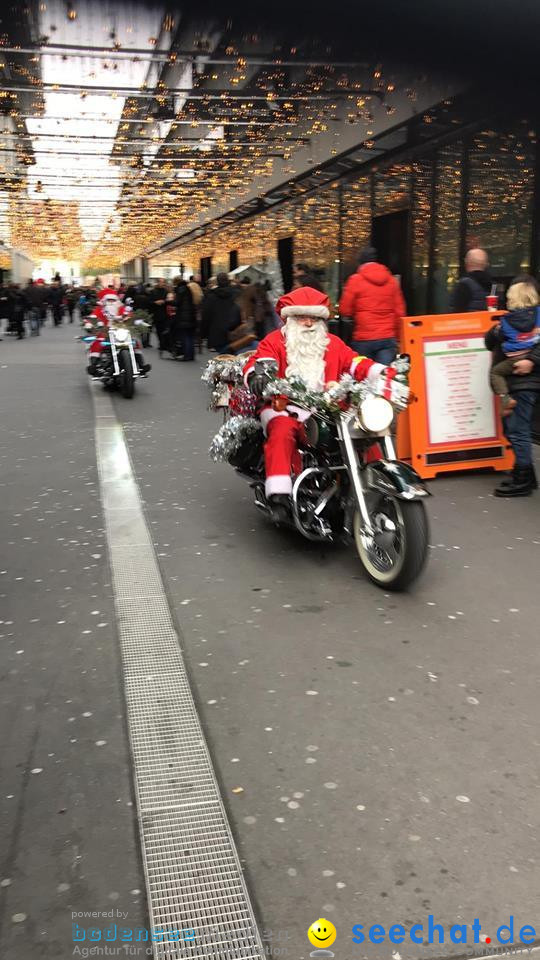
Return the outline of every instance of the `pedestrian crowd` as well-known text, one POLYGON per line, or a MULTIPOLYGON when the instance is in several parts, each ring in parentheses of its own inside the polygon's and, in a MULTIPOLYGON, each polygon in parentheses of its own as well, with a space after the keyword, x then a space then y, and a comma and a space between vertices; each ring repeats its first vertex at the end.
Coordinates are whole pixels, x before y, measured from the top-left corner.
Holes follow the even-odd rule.
POLYGON ((16 335, 17 339, 22 339, 29 333, 33 336, 38 336, 50 310, 53 324, 58 327, 63 321, 64 314, 69 317, 69 323, 73 322, 75 309, 80 297, 80 288, 62 283, 61 277, 57 274, 49 285, 42 280, 30 280, 24 285, 16 283, 0 283, 0 325, 3 320, 7 321, 7 332, 16 335))
MULTIPOLYGON (((210 349, 220 352, 238 353, 251 348, 278 323, 265 286, 245 278, 240 282, 221 272, 203 287, 200 277, 193 276, 188 280, 178 276, 170 283, 160 277, 154 284, 146 283, 131 284, 125 291, 125 302, 132 302, 134 312, 144 311, 157 338, 159 353, 184 362, 192 361, 205 340, 210 349)), ((145 346, 151 346, 150 333, 145 346)))
MULTIPOLYGON (((511 479, 495 490, 498 496, 525 496, 538 487, 532 456, 532 422, 540 391, 540 286, 533 276, 521 275, 512 280, 506 290, 490 276, 488 253, 478 247, 467 252, 464 273, 453 289, 448 311, 458 313, 498 308, 507 311, 485 336, 486 347, 493 354, 490 382, 494 392, 500 399, 504 430, 517 460, 511 479)), ((248 273, 239 280, 237 271, 210 277, 204 286, 199 276, 119 284, 118 295, 147 326, 142 346, 152 347, 152 331, 156 336, 159 353, 184 362, 192 362, 205 341, 209 349, 220 353, 239 354, 256 349, 260 340, 282 324, 269 296, 270 283, 251 280, 248 273)), ((400 282, 379 260, 376 250, 371 246, 361 251, 357 269, 346 281, 337 305, 339 332, 359 354, 386 365, 392 363, 399 349, 402 317, 408 313, 400 282)), ((0 321, 7 320, 7 331, 21 339, 28 333, 37 336, 50 310, 53 325, 58 327, 66 316, 72 324, 76 308, 83 319, 93 313, 101 284, 98 277, 91 286, 77 287, 63 284, 58 274, 50 284, 30 279, 26 285, 0 283, 0 321)), ((325 293, 320 276, 304 262, 293 267, 293 289, 307 287, 325 293)))

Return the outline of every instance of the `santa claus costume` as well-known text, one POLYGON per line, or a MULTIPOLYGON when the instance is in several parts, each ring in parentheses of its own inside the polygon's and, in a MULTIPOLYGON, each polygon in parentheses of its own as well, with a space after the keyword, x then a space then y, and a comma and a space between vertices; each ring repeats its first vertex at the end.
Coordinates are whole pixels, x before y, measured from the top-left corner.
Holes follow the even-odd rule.
MULTIPOLYGON (((89 365, 88 370, 89 374, 94 374, 94 366, 101 352, 103 341, 107 339, 107 329, 112 322, 123 320, 127 320, 132 311, 132 307, 123 304, 116 290, 111 287, 100 291, 97 302, 92 315, 99 328, 97 335, 89 350, 89 365)), ((140 371, 144 376, 151 368, 150 364, 145 364, 140 343, 136 341, 134 351, 140 371)))
MULTIPOLYGON (((276 377, 281 378, 300 378, 310 390, 322 390, 332 381, 338 381, 343 374, 351 374, 356 380, 376 380, 384 373, 390 381, 395 375, 395 371, 356 353, 338 337, 328 333, 325 322, 329 316, 330 301, 327 295, 309 287, 303 287, 283 296, 276 305, 276 310, 285 322, 284 326, 266 336, 243 368, 246 386, 255 385, 255 362, 263 359, 277 361, 276 377)), ((311 413, 290 403, 284 411, 277 411, 269 404, 263 407, 260 416, 266 435, 265 449, 266 497, 279 497, 292 494, 293 477, 301 468, 298 446, 303 434, 303 423, 311 413)))

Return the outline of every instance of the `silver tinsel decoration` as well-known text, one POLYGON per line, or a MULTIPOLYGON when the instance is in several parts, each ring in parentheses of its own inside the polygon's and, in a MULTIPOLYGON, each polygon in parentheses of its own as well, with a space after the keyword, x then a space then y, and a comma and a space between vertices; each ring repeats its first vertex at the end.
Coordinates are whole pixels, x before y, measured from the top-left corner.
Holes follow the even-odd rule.
MULTIPOLYGON (((284 379, 275 379, 265 388, 264 397, 271 400, 274 396, 285 396, 293 403, 323 415, 335 414, 346 405, 358 408, 369 395, 384 396, 387 391, 387 377, 383 374, 374 381, 365 380, 357 381, 351 374, 343 374, 339 381, 324 391, 311 391, 301 379, 290 380, 284 379)), ((406 408, 409 396, 409 389, 406 383, 406 366, 400 375, 390 383, 391 394, 390 401, 399 411, 406 408)))
POLYGON ((242 382, 243 376, 243 368, 246 361, 235 357, 217 357, 208 361, 207 365, 201 377, 202 381, 212 386, 218 382, 224 383, 237 384, 242 382))
POLYGON ((243 382, 243 368, 246 362, 246 357, 238 358, 230 356, 215 357, 209 361, 201 377, 202 381, 208 384, 211 390, 209 409, 215 410, 228 404, 229 386, 238 385, 243 382))
POLYGON ((256 418, 237 416, 229 419, 220 429, 213 439, 209 449, 210 458, 215 462, 228 461, 240 448, 244 441, 250 438, 255 439, 256 435, 262 433, 262 426, 256 418))

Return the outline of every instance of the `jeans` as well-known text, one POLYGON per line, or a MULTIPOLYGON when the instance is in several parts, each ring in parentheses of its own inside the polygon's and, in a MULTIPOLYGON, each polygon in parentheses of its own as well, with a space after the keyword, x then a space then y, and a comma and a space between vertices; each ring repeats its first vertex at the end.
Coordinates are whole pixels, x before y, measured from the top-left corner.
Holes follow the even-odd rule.
POLYGON ((504 432, 512 447, 516 460, 516 466, 531 466, 532 460, 531 422, 538 393, 534 391, 522 390, 511 394, 518 404, 507 417, 503 419, 503 426, 504 432))
POLYGON ((395 359, 398 349, 397 339, 391 338, 386 339, 353 341, 350 346, 360 354, 384 365, 388 365, 395 359))
POLYGON ((181 330, 180 335, 181 349, 184 356, 184 361, 190 361, 194 360, 195 354, 194 332, 191 330, 181 330))
POLYGON ((40 318, 40 313, 38 308, 31 308, 28 313, 29 321, 30 325, 31 335, 40 335, 40 327, 41 323, 40 318))
POLYGON ((254 341, 232 352, 238 356, 256 349, 259 345, 259 341, 254 341))

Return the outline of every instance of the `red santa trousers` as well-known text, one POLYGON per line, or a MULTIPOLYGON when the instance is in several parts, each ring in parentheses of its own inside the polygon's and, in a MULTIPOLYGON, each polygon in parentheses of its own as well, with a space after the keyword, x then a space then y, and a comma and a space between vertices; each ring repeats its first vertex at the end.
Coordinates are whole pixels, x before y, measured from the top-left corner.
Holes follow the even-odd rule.
POLYGON ((266 425, 267 438, 265 445, 265 462, 266 482, 265 487, 266 497, 275 494, 292 494, 292 476, 301 473, 301 459, 298 449, 299 444, 305 439, 305 431, 302 423, 293 417, 281 414, 273 417, 266 425))

